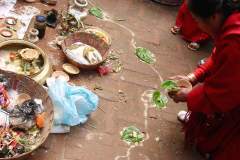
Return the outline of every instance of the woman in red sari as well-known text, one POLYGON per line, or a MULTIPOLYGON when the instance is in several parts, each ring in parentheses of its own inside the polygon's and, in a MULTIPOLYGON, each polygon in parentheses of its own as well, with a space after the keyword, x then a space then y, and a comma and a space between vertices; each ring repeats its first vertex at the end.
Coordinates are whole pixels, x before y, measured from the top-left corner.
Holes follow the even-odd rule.
POLYGON ((188 48, 192 50, 195 50, 199 49, 200 45, 200 43, 206 41, 210 39, 209 35, 202 31, 198 26, 197 22, 193 19, 189 10, 185 1, 181 6, 178 13, 175 26, 171 28, 171 32, 174 34, 180 33, 182 35, 183 39, 189 42, 188 48))
POLYGON ((185 117, 184 130, 185 128, 186 141, 194 146, 201 153, 205 155, 207 154, 212 160, 236 160, 240 159, 240 88, 239 84, 240 80, 240 11, 239 13, 240 3, 238 0, 188 0, 187 4, 193 16, 198 23, 200 28, 209 34, 215 41, 215 47, 213 50, 212 54, 205 64, 196 69, 195 71, 187 76, 175 76, 174 79, 182 78, 189 81, 193 84, 201 83, 197 85, 192 89, 188 88, 182 88, 177 94, 170 94, 171 98, 176 102, 186 102, 188 107, 188 113, 185 117))

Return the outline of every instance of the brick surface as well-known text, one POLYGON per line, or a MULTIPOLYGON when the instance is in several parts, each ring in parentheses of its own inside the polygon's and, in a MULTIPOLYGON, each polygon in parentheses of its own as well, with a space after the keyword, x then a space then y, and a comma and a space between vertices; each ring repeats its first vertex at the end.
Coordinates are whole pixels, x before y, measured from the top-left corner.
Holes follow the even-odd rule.
MULTIPOLYGON (((112 48, 118 52, 124 64, 124 69, 121 73, 100 77, 94 72, 83 72, 78 76, 72 77, 72 82, 79 85, 84 85, 91 89, 97 84, 103 88, 103 91, 96 91, 101 99, 100 106, 101 108, 91 115, 90 120, 84 125, 71 128, 71 133, 62 135, 51 135, 43 146, 31 155, 30 160, 113 160, 118 156, 124 156, 118 160, 158 160, 162 159, 173 160, 197 160, 201 158, 190 149, 184 149, 184 136, 181 132, 181 125, 177 122, 176 117, 177 112, 181 109, 185 109, 185 104, 176 104, 170 101, 168 108, 161 110, 157 110, 153 108, 148 110, 148 118, 144 116, 145 106, 141 100, 141 96, 144 91, 157 88, 160 83, 158 75, 152 70, 150 66, 139 61, 134 54, 134 50, 131 45, 131 40, 132 36, 129 31, 120 26, 122 24, 134 32, 137 46, 142 46, 150 49, 156 56, 157 62, 153 65, 162 77, 166 78, 172 75, 188 73, 195 67, 198 60, 208 55, 209 51, 208 47, 204 48, 200 51, 196 52, 189 51, 186 47, 187 44, 178 36, 174 36, 168 31, 174 23, 178 8, 158 5, 148 0, 90 0, 91 4, 101 7, 108 15, 114 19, 125 19, 125 21, 117 21, 120 25, 98 20, 91 16, 86 19, 85 23, 101 27, 107 31, 112 37, 113 41, 112 48), (133 148, 128 152, 129 146, 120 140, 119 133, 125 126, 135 125, 142 130, 150 135, 149 139, 144 142, 143 145, 133 148), (118 90, 122 90, 126 96, 126 102, 120 101, 118 90), (147 119, 148 127, 145 126, 145 118, 147 119), (154 140, 158 137, 159 141, 154 140), (129 156, 124 158, 125 154, 129 156)), ((48 28, 46 37, 37 44, 44 49, 51 59, 54 69, 60 69, 65 60, 61 51, 50 48, 47 43, 55 38, 56 32, 48 28)), ((67 0, 58 0, 58 5, 53 8, 60 10, 67 8, 67 0)), ((32 4, 42 9, 49 9, 49 7, 40 3, 32 4)), ((21 5, 26 3, 18 2, 21 5)))

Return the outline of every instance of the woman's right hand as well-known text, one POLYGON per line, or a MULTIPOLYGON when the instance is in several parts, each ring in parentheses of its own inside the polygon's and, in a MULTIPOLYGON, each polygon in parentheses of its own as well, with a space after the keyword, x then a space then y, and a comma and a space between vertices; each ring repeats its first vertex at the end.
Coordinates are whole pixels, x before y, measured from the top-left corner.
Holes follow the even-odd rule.
POLYGON ((198 82, 194 74, 192 73, 189 74, 185 76, 186 75, 178 75, 168 78, 171 80, 185 80, 191 83, 193 86, 197 84, 198 82))
POLYGON ((175 76, 169 77, 169 80, 185 80, 190 82, 191 84, 191 82, 188 76, 182 75, 177 75, 175 76))

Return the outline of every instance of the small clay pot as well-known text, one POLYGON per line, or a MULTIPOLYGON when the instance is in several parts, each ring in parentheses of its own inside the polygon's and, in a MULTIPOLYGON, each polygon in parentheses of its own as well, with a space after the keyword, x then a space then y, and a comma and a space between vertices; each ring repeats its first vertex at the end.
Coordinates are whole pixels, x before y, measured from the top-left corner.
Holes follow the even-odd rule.
POLYGON ((79 67, 78 69, 76 66, 75 66, 71 64, 67 63, 65 63, 65 65, 64 63, 62 67, 63 69, 63 70, 69 74, 75 75, 80 73, 79 67))
POLYGON ((86 0, 74 0, 74 4, 78 7, 83 8, 88 6, 88 1, 86 0), (80 1, 83 1, 85 3, 80 3, 80 1))
POLYGON ((28 39, 30 42, 35 43, 38 41, 39 41, 39 40, 38 36, 39 32, 37 29, 33 28, 29 31, 28 39))
POLYGON ((9 38, 13 36, 13 32, 11 30, 7 29, 2 29, 0 32, 0 34, 4 37, 5 37, 9 38))
POLYGON ((81 12, 84 12, 84 7, 85 9, 88 5, 88 1, 86 0, 74 0, 74 2, 75 6, 79 8, 81 12), (79 2, 81 1, 84 3, 79 2))
POLYGON ((37 29, 33 28, 30 30, 30 34, 34 36, 36 36, 40 33, 39 32, 37 29))
POLYGON ((16 25, 17 23, 17 19, 13 17, 9 17, 5 18, 5 23, 9 25, 16 25))

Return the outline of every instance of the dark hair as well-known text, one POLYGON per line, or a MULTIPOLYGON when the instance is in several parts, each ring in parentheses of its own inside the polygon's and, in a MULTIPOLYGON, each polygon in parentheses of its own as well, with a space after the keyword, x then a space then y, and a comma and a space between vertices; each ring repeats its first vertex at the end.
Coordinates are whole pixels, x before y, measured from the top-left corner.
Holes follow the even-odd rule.
POLYGON ((235 11, 239 11, 240 9, 240 4, 239 0, 187 0, 188 6, 188 7, 193 14, 201 18, 208 18, 214 14, 214 13, 219 12, 223 13, 224 16, 227 17, 232 13, 235 11))

